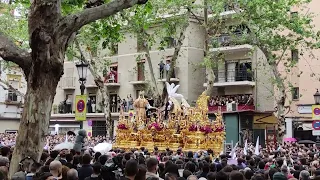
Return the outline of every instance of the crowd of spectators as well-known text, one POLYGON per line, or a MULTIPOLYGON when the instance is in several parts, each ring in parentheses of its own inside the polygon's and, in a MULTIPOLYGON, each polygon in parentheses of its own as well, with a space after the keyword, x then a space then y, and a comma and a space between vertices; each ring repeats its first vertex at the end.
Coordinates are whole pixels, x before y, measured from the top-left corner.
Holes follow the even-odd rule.
MULTIPOLYGON (((276 148, 272 144, 272 148, 268 147, 264 148, 260 147, 257 153, 253 144, 249 144, 245 150, 242 146, 235 147, 232 152, 224 153, 213 152, 211 149, 194 152, 181 149, 160 151, 157 147, 149 150, 143 148, 127 150, 114 149, 104 154, 90 150, 84 151, 79 154, 73 150, 67 149, 49 151, 45 150, 42 154, 40 161, 31 163, 31 166, 25 164, 25 162, 21 162, 20 170, 11 177, 12 180, 102 180, 190 180, 312 180, 320 180, 319 148, 315 145, 309 146, 296 143, 286 143, 276 148)), ((15 136, 11 134, 1 134, 2 144, 0 160, 0 179, 8 179, 8 168, 10 164, 11 156, 14 145, 10 148, 9 144, 14 141, 15 136)), ((48 137, 50 143, 56 144, 65 140, 62 136, 48 137)), ((88 138, 86 146, 93 143, 89 141, 99 142, 104 137, 88 138)), ((70 137, 71 142, 74 137, 70 137)))
POLYGON ((254 104, 254 102, 253 95, 249 94, 245 94, 241 95, 234 95, 218 96, 214 96, 209 99, 209 106, 225 106, 229 103, 237 103, 238 105, 242 105, 253 106, 254 104))

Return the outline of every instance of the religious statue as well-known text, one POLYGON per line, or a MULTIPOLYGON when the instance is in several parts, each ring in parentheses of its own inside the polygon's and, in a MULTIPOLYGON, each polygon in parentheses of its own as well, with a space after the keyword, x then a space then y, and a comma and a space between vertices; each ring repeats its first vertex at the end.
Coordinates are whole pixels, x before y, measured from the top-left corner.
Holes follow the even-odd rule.
POLYGON ((184 107, 188 107, 189 108, 190 106, 181 94, 177 94, 176 92, 180 86, 181 85, 176 85, 173 83, 170 85, 167 81, 166 83, 166 87, 168 95, 168 102, 166 103, 165 110, 165 119, 167 119, 169 114, 169 112, 174 114, 179 115, 177 114, 181 111, 181 107, 180 105, 181 103, 184 107))
POLYGON ((146 108, 150 107, 149 106, 149 103, 146 98, 145 100, 144 93, 142 92, 139 93, 139 98, 134 101, 133 105, 135 109, 136 113, 136 120, 145 120, 146 118, 146 108))

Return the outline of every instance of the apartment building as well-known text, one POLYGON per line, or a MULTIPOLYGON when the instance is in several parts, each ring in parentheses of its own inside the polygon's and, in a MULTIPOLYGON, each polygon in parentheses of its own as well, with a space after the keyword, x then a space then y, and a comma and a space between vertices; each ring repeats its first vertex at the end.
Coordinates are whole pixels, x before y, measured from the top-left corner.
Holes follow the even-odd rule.
MULTIPOLYGON (((299 140, 304 139, 312 140, 314 141, 319 140, 318 135, 312 133, 313 128, 312 127, 312 106, 315 102, 313 95, 316 93, 317 89, 320 89, 319 74, 319 70, 320 63, 318 59, 320 56, 320 50, 316 49, 311 52, 309 52, 303 49, 298 49, 291 52, 292 57, 298 59, 298 63, 294 69, 290 72, 286 72, 284 67, 280 67, 281 72, 287 75, 289 81, 292 85, 292 87, 288 85, 288 89, 287 94, 289 100, 286 102, 286 106, 288 106, 286 114, 286 137, 294 137, 299 140)), ((310 13, 318 14, 319 10, 315 7, 318 7, 320 2, 315 0, 312 0, 308 5, 307 11, 310 13)), ((313 20, 313 22, 316 31, 320 29, 320 18, 317 14, 313 20)), ((304 12, 300 12, 297 10, 292 10, 292 13, 306 13, 304 12)))
MULTIPOLYGON (((140 91, 146 91, 152 82, 148 63, 145 57, 143 48, 139 41, 139 36, 130 33, 126 33, 124 41, 120 42, 116 48, 111 50, 106 49, 99 52, 99 57, 110 63, 106 66, 101 68, 100 74, 104 77, 105 85, 110 96, 110 109, 112 113, 112 118, 116 127, 119 114, 119 108, 121 101, 130 99, 130 95, 133 99, 137 99, 140 91)), ((197 87, 202 87, 205 76, 205 70, 199 66, 204 56, 203 50, 204 44, 204 31, 195 20, 190 19, 190 23, 185 33, 186 34, 174 71, 175 76, 170 79, 171 83, 180 84, 180 88, 178 89, 178 93, 182 94, 191 105, 205 89, 197 87)), ((77 82, 79 78, 77 70, 73 62, 65 62, 64 70, 65 72, 58 86, 57 91, 53 106, 51 121, 58 125, 61 132, 78 129, 80 127, 79 123, 74 120, 74 114, 75 108, 74 101, 75 95, 80 95, 80 84, 77 82), (62 105, 66 102, 71 102, 70 109, 66 111, 61 109, 62 105)), ((87 123, 83 124, 84 129, 92 129, 93 135, 104 134, 106 130, 105 121, 103 110, 99 104, 101 100, 98 89, 90 72, 88 71, 85 94, 87 94, 90 100, 90 113, 87 114, 87 119, 90 120, 90 128, 87 123)), ((150 54, 154 73, 159 91, 161 93, 166 80, 166 72, 160 73, 160 62, 169 63, 174 51, 173 44, 175 41, 173 38, 167 37, 170 42, 164 50, 158 50, 160 45, 160 39, 150 50, 150 54)), ((161 28, 159 25, 153 28, 161 28)), ((153 95, 157 95, 154 91, 153 95)))
POLYGON ((21 117, 23 107, 24 99, 22 95, 26 92, 26 83, 22 74, 20 68, 14 65, 10 65, 10 68, 4 66, 9 66, 9 64, 5 64, 4 61, 0 60, 0 79, 8 83, 0 83, 0 120, 1 124, 0 128, 0 132, 5 132, 12 133, 17 131, 19 126, 19 120, 21 117), (6 84, 9 83, 10 87, 6 84), (10 89, 14 88, 15 90, 10 89))
MULTIPOLYGON (((214 87, 215 93, 209 101, 209 112, 215 112, 222 111, 226 127, 226 143, 234 143, 238 142, 243 143, 246 139, 252 143, 259 135, 262 146, 266 142, 276 140, 276 134, 277 122, 275 117, 272 112, 274 111, 274 99, 273 95, 274 91, 273 85, 271 79, 273 77, 271 69, 267 62, 266 58, 260 49, 252 46, 245 39, 250 38, 248 27, 244 24, 240 24, 231 18, 233 14, 238 13, 231 8, 226 8, 224 12, 220 14, 231 28, 235 32, 220 32, 219 35, 211 40, 212 46, 210 50, 214 55, 213 61, 219 65, 215 71, 215 77, 214 87)), ((208 83, 204 83, 205 88, 208 83)))

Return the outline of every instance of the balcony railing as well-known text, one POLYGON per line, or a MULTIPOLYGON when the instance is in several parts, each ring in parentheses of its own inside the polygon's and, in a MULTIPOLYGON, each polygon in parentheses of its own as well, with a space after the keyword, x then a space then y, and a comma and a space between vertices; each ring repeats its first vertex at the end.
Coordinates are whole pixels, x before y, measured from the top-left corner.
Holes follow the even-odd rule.
POLYGON ((228 82, 245 81, 254 81, 254 74, 252 70, 248 69, 235 69, 231 70, 221 70, 215 71, 215 82, 228 82))
MULTIPOLYGON (((160 69, 159 67, 159 72, 158 79, 161 81, 165 81, 169 73, 170 72, 164 69, 160 69)), ((173 75, 170 80, 173 81, 178 81, 179 79, 178 77, 179 73, 179 69, 180 68, 176 67, 174 69, 173 75)))
POLYGON ((208 104, 208 110, 211 112, 215 112, 219 111, 223 112, 240 111, 251 110, 255 110, 253 95, 249 94, 244 94, 240 95, 233 95, 219 96, 215 96, 210 98, 208 104))
POLYGON ((75 85, 76 78, 74 77, 63 77, 61 80, 61 88, 66 90, 69 89, 75 89, 75 87, 76 83, 75 85))
POLYGON ((211 41, 213 48, 224 47, 229 46, 233 46, 246 44, 250 44, 251 41, 252 43, 252 35, 248 34, 245 34, 241 32, 236 32, 238 33, 230 34, 226 34, 220 35, 220 36, 213 39, 211 41))
POLYGON ((107 74, 104 78, 104 83, 106 84, 110 84, 108 85, 113 84, 120 84, 120 79, 121 73, 116 72, 112 74, 111 73, 107 74))
POLYGON ((5 97, 5 104, 10 105, 19 105, 21 104, 22 106, 23 101, 23 97, 20 96, 13 92, 9 93, 7 93, 5 97))

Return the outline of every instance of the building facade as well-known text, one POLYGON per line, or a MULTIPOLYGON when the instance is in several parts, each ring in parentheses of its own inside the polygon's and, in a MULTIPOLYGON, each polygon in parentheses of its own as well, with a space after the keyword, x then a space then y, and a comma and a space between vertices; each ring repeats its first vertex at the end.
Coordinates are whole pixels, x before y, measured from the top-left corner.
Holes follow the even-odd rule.
POLYGON ((10 67, 4 67, 10 64, 5 64, 1 59, 0 61, 0 79, 7 83, 0 82, 0 121, 2 125, 0 127, 0 132, 4 133, 5 132, 15 132, 18 130, 19 122, 21 115, 23 107, 24 99, 22 95, 26 93, 26 82, 20 68, 14 65, 10 65, 10 67))
MULTIPOLYGON (((243 43, 233 43, 229 35, 226 34, 216 37, 220 45, 209 50, 214 53, 217 52, 223 54, 223 61, 219 62, 219 66, 216 70, 215 92, 210 99, 208 108, 214 118, 213 113, 219 111, 223 112, 226 124, 227 136, 227 142, 236 142, 249 137, 253 139, 258 136, 264 139, 268 137, 268 129, 275 129, 275 121, 272 115, 273 107, 273 87, 269 79, 271 76, 269 67, 265 65, 266 59, 262 52, 249 44, 243 43), (226 99, 232 100, 231 103, 226 103, 226 99)), ((107 66, 101 68, 100 74, 104 77, 104 81, 110 96, 110 108, 115 127, 119 116, 119 107, 123 100, 129 101, 138 97, 140 91, 144 91, 150 86, 151 80, 149 65, 145 57, 137 36, 127 33, 124 40, 117 45, 116 51, 112 50, 113 55, 110 57, 111 51, 107 49, 99 51, 99 57, 109 62, 107 66)), ((197 21, 190 19, 189 26, 185 32, 186 38, 185 38, 174 70, 175 76, 169 80, 170 82, 181 85, 177 92, 183 95, 188 102, 192 105, 198 97, 206 88, 206 76, 205 69, 200 67, 200 63, 203 62, 204 54, 205 31, 197 21)), ((74 62, 65 62, 64 67, 64 73, 58 85, 55 98, 53 104, 50 122, 50 133, 65 133, 68 131, 77 131, 80 127, 80 123, 75 120, 75 96, 80 94, 80 87, 78 73, 74 62)), ((83 122, 84 129, 88 129, 94 135, 104 135, 106 131, 105 116, 104 118, 103 110, 100 105, 101 97, 97 87, 94 82, 92 74, 88 70, 85 93, 90 101, 88 104, 87 122, 83 122)), ((166 77, 166 73, 161 71, 160 64, 170 62, 174 49, 172 44, 163 50, 159 50, 160 39, 150 50, 151 59, 154 73, 157 81, 157 85, 161 93, 166 77)), ((18 118, 15 123, 18 125, 18 118)), ((129 106, 126 111, 130 110, 129 106)))
MULTIPOLYGON (((312 52, 302 49, 292 50, 291 55, 296 56, 298 60, 298 63, 294 69, 290 73, 286 72, 284 68, 281 69, 287 76, 290 83, 290 88, 293 90, 288 91, 287 95, 289 100, 286 102, 288 107, 286 117, 286 137, 294 137, 299 140, 303 140, 306 139, 316 141, 318 136, 312 134, 312 111, 311 107, 315 103, 313 95, 317 92, 315 91, 320 88, 319 75, 319 70, 320 63, 318 59, 320 56, 320 50, 315 48, 312 52)), ((312 0, 307 7, 308 13, 314 13, 316 14, 320 11, 316 8, 320 5, 320 1, 312 0)), ((317 32, 320 28, 320 16, 314 16, 313 21, 314 27, 317 32)), ((292 13, 305 13, 298 10, 293 10, 292 13)))
MULTIPOLYGON (((239 13, 231 9, 225 9, 225 12, 220 14, 224 20, 230 27, 230 29, 235 29, 234 32, 221 32, 211 40, 212 46, 210 51, 213 55, 212 61, 218 65, 215 71, 214 94, 209 101, 209 111, 213 113, 222 111, 226 127, 226 142, 235 144, 237 142, 244 143, 246 139, 249 142, 254 142, 258 135, 262 146, 266 142, 276 140, 277 121, 273 114, 274 108, 274 90, 272 82, 273 74, 265 56, 260 49, 250 45, 250 41, 244 39, 250 39, 250 34, 247 34, 248 27, 244 24, 240 24, 232 19, 232 14, 239 13)), ((205 88, 208 83, 204 83, 205 88)))
MULTIPOLYGON (((149 94, 146 90, 150 87, 151 81, 151 76, 148 62, 147 62, 143 49, 139 43, 138 37, 133 34, 127 33, 124 40, 117 45, 116 51, 112 50, 115 55, 110 56, 111 50, 106 49, 99 51, 99 56, 109 64, 102 68, 100 73, 103 77, 105 86, 107 87, 110 99, 110 108, 112 117, 114 121, 114 126, 116 126, 119 115, 120 106, 125 100, 127 105, 131 98, 134 100, 139 96, 139 91, 145 91, 146 95, 151 95, 155 96, 158 94, 149 94)), ((183 94, 186 100, 191 104, 195 102, 198 97, 205 89, 197 87, 202 87, 205 79, 205 70, 202 68, 198 68, 204 57, 203 49, 204 36, 203 29, 194 20, 190 19, 190 23, 185 33, 186 35, 174 69, 174 77, 170 79, 171 83, 180 84, 180 88, 178 89, 178 93, 183 94)), ((80 94, 80 87, 78 73, 74 62, 65 62, 64 71, 65 72, 59 83, 53 105, 51 120, 56 126, 51 128, 52 132, 58 125, 61 133, 73 129, 79 129, 80 125, 74 119, 75 106, 74 103, 75 96, 80 94), (65 110, 62 105, 69 106, 65 110)), ((102 108, 100 105, 101 97, 97 87, 94 82, 92 75, 88 70, 85 93, 91 101, 87 104, 90 108, 87 119, 93 122, 90 128, 85 121, 84 128, 92 129, 93 135, 104 135, 106 130, 105 119, 102 108)), ((150 52, 151 60, 159 91, 161 94, 166 80, 166 71, 160 67, 161 62, 165 63, 169 63, 174 52, 173 44, 169 44, 164 50, 158 50, 160 45, 160 40, 151 47, 150 52)), ((133 107, 125 107, 125 114, 133 107)))

